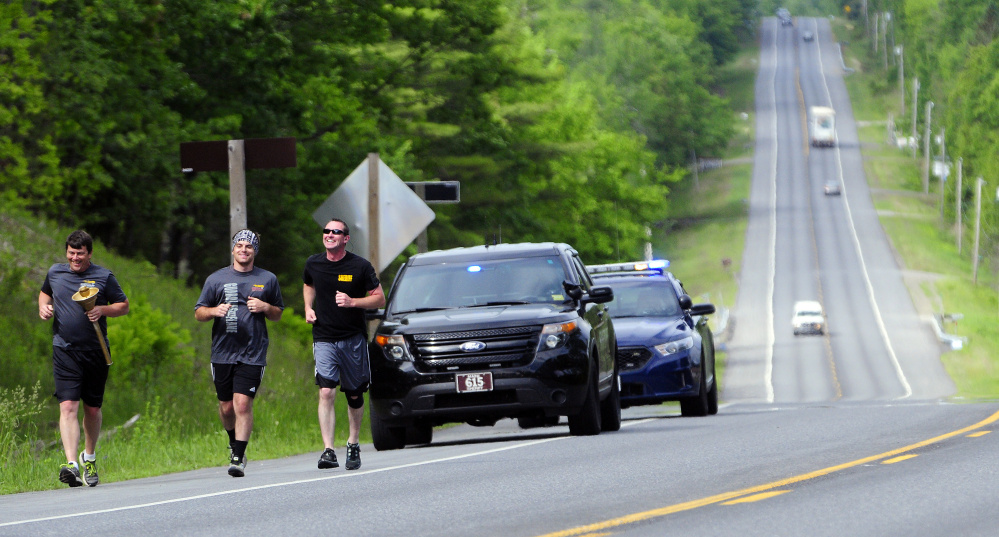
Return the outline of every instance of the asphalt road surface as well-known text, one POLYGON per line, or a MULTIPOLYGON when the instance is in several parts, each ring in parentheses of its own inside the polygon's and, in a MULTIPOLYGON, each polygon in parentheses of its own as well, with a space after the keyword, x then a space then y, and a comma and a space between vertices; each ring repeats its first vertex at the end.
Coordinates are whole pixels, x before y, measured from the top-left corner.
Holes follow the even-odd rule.
POLYGON ((999 403, 952 401, 953 385, 940 364, 940 348, 929 325, 917 313, 870 201, 839 57, 826 20, 800 18, 790 27, 770 18, 762 26, 756 114, 757 145, 746 244, 719 414, 702 418, 682 418, 674 405, 626 409, 622 431, 587 437, 569 437, 567 425, 521 431, 511 419, 490 428, 460 426, 436 431, 433 444, 380 453, 363 445, 360 471, 316 470, 318 452, 279 460, 249 461, 244 479, 229 478, 225 466, 152 478, 0 497, 0 535, 220 535, 523 536, 542 535, 881 536, 996 535, 994 513, 999 435, 991 434, 999 417, 999 403), (791 304, 802 299, 817 299, 825 305, 830 329, 824 336, 793 336, 790 325, 791 304), (837 147, 809 148, 805 110, 814 104, 836 108, 837 147), (821 185, 829 177, 843 180, 843 196, 824 196, 821 185), (814 31, 814 42, 800 40, 802 30, 814 31))

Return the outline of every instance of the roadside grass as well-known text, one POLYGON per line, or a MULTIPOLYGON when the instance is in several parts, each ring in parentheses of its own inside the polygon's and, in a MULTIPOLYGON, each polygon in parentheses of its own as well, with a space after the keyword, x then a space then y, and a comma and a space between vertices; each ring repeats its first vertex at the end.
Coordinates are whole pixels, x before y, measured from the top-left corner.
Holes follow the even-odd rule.
MULTIPOLYGON (((97 452, 100 477, 104 483, 214 466, 226 477, 228 439, 218 420, 216 398, 209 367, 211 324, 194 321, 193 310, 201 289, 161 275, 147 262, 124 258, 95 243, 93 262, 112 269, 128 295, 132 310, 124 317, 108 320, 113 363, 105 396, 102 433, 97 452)), ((62 245, 71 230, 17 211, 0 207, 0 297, 0 332, 8 335, 0 366, 0 494, 66 487, 56 480, 59 465, 65 462, 58 431, 59 408, 54 398, 51 358, 51 323, 38 320, 37 295, 49 265, 65 261, 62 245)), ((255 425, 247 451, 251 472, 253 461, 321 451, 322 445, 317 420, 317 400, 311 345, 311 328, 298 312, 286 309, 280 322, 269 323, 270 344, 266 374, 254 404, 255 425)), ((342 447, 347 439, 347 415, 342 396, 336 402, 336 443, 342 447)), ((301 288, 292 282, 283 282, 285 297, 301 288)), ((361 442, 370 442, 370 429, 362 427, 361 442)), ((266 268, 266 250, 259 263, 266 268)))
MULTIPOLYGON (((887 75, 880 69, 865 70, 863 54, 869 54, 871 49, 852 23, 840 18, 832 20, 833 33, 856 43, 843 48, 846 63, 858 70, 844 77, 856 120, 866 125, 858 129, 867 179, 884 229, 904 270, 930 274, 918 286, 910 286, 910 293, 925 295, 925 301, 914 295, 914 302, 929 304, 933 311, 920 311, 922 315, 959 313, 964 316, 958 322, 947 322, 943 329, 949 333, 967 337, 969 343, 962 349, 942 353, 942 362, 957 387, 957 398, 988 399, 999 397, 999 367, 994 356, 999 344, 999 335, 993 327, 999 317, 994 275, 985 262, 979 268, 977 285, 974 281, 971 256, 973 239, 968 223, 974 216, 966 213, 961 252, 957 246, 956 224, 950 215, 947 222, 940 218, 940 183, 938 178, 930 177, 928 194, 923 194, 922 181, 923 154, 921 145, 914 159, 910 148, 900 149, 886 142, 886 111, 901 112, 897 83, 886 81, 887 75)), ((911 116, 896 128, 902 136, 911 135, 911 116)), ((945 188, 954 188, 952 180, 945 188)))

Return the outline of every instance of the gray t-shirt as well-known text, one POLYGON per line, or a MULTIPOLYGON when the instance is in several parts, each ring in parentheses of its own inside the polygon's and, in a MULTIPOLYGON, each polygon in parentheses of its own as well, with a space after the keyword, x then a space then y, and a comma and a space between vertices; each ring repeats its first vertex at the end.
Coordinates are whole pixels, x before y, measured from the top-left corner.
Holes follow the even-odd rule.
POLYGON ((225 317, 213 319, 211 362, 221 364, 240 363, 265 366, 269 340, 264 313, 251 313, 246 306, 248 297, 253 296, 273 306, 284 309, 283 299, 277 278, 273 273, 256 267, 251 272, 240 272, 229 266, 212 273, 206 280, 195 308, 203 307, 214 307, 222 303, 232 304, 225 317))
MULTIPOLYGON (((53 346, 73 350, 100 350, 100 344, 92 323, 86 315, 83 307, 73 301, 72 296, 79 291, 81 285, 98 288, 98 293, 95 305, 99 306, 124 302, 127 298, 112 272, 106 268, 93 264, 81 273, 72 272, 68 263, 59 263, 51 266, 42 285, 41 291, 52 297, 54 310, 53 327, 53 346)), ((98 323, 107 344, 107 324, 106 317, 101 316, 98 323)))

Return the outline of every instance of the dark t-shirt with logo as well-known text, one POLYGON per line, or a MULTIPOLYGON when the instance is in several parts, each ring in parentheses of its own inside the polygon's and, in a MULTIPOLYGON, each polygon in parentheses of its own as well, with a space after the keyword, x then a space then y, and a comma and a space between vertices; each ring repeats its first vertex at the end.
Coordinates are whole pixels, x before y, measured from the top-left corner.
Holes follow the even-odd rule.
MULTIPOLYGON (((83 286, 98 288, 95 306, 99 306, 124 302, 127 298, 112 272, 106 268, 93 264, 81 273, 72 272, 68 263, 53 264, 48 271, 40 291, 52 297, 54 310, 53 335, 53 346, 73 350, 100 350, 100 344, 92 323, 86 315, 82 306, 73 301, 72 297, 83 286)), ((98 323, 107 344, 107 320, 103 315, 98 323)))
POLYGON ((313 308, 317 317, 312 329, 314 341, 339 341, 359 334, 368 335, 364 308, 344 308, 337 306, 335 299, 336 291, 341 291, 353 298, 363 298, 380 285, 377 275, 370 261, 348 251, 345 257, 336 262, 328 261, 326 252, 310 256, 306 261, 303 278, 305 284, 315 288, 315 297, 313 308))
POLYGON ((225 317, 214 319, 212 329, 212 345, 211 362, 219 364, 230 364, 239 363, 266 366, 266 355, 269 342, 265 315, 261 313, 251 313, 247 307, 247 299, 252 296, 283 310, 284 304, 277 278, 273 273, 255 266, 251 272, 240 272, 229 266, 212 273, 206 280, 195 308, 203 307, 214 307, 222 303, 232 304, 225 317))

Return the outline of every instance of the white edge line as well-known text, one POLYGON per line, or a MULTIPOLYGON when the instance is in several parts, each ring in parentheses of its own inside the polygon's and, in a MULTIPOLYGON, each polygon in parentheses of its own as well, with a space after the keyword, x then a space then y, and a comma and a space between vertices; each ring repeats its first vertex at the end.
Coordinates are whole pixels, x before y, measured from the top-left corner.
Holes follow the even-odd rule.
MULTIPOLYGON (((482 451, 381 468, 354 473, 343 473, 314 478, 291 481, 223 491, 119 507, 23 520, 0 523, 0 527, 7 527, 32 523, 43 522, 153 507, 259 490, 352 477, 403 469, 479 456, 571 438, 573 436, 558 436, 550 438, 540 439, 482 451)), ((647 423, 661 418, 651 417, 622 424, 622 428, 647 423)))
POLYGON ((771 80, 771 94, 773 106, 773 134, 774 146, 772 154, 772 171, 770 189, 771 198, 770 217, 769 272, 767 286, 767 316, 768 324, 765 363, 765 377, 766 399, 767 403, 774 403, 773 372, 773 354, 775 342, 773 305, 775 284, 776 244, 776 184, 778 141, 777 136, 776 83, 777 57, 777 44, 778 32, 775 30, 773 42, 773 70, 771 80))

